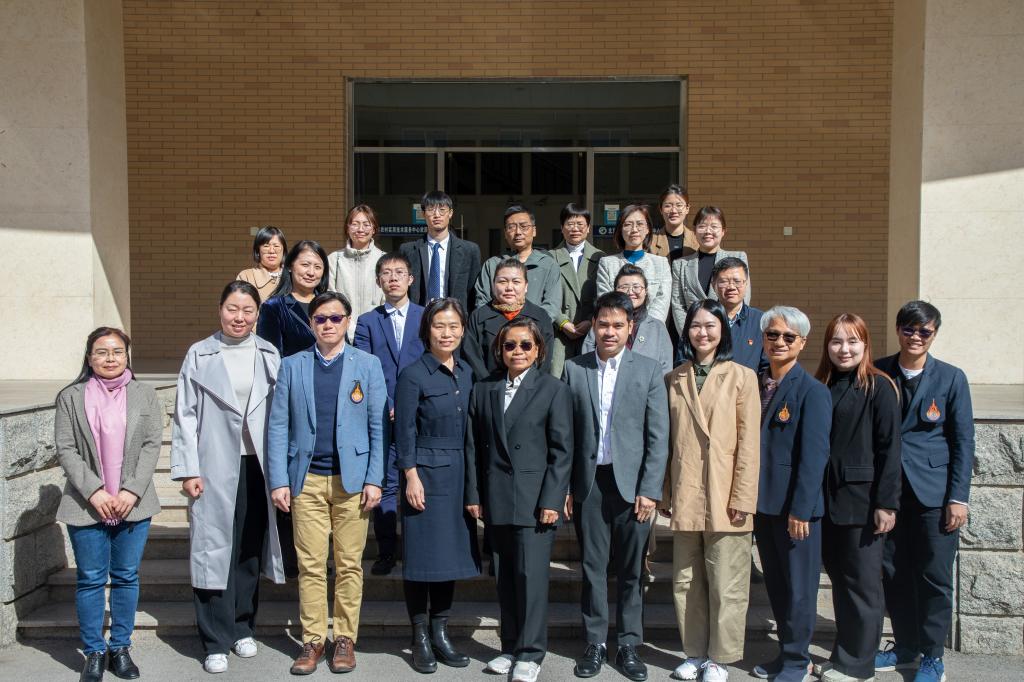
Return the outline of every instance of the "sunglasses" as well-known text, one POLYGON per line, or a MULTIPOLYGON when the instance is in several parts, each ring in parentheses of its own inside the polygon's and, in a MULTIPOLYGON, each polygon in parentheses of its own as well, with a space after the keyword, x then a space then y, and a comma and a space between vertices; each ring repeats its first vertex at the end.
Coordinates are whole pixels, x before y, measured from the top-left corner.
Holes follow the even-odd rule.
POLYGON ((511 341, 507 341, 503 342, 502 347, 505 352, 514 352, 517 346, 525 352, 530 352, 534 347, 534 342, 528 340, 524 340, 519 342, 511 341))
POLYGON ((322 325, 329 321, 334 324, 340 324, 348 315, 314 315, 312 318, 317 325, 322 325))
POLYGON ((900 328, 900 333, 907 338, 911 338, 916 334, 923 340, 927 340, 936 332, 933 330, 916 327, 904 326, 900 328))
POLYGON ((800 336, 789 332, 785 333, 774 331, 765 331, 764 335, 767 340, 771 342, 777 341, 780 337, 789 345, 793 344, 800 336))

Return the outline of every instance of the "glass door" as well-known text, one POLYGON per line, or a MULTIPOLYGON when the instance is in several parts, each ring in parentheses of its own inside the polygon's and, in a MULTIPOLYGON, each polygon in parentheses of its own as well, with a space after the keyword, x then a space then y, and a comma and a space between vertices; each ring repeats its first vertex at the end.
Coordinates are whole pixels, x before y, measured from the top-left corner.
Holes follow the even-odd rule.
POLYGON ((659 226, 661 219, 657 204, 659 195, 669 184, 680 182, 679 151, 655 151, 609 152, 594 152, 593 169, 593 236, 595 245, 610 253, 618 251, 611 240, 619 212, 630 204, 638 202, 649 204, 652 220, 659 226))

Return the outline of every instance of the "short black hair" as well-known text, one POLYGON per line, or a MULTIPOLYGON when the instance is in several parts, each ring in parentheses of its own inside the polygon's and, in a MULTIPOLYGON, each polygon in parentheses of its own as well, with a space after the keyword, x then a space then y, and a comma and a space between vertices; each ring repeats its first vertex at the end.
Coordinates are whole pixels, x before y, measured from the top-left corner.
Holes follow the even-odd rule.
POLYGON ((281 243, 283 253, 287 253, 288 249, 286 239, 283 231, 277 227, 270 225, 266 225, 259 228, 254 238, 253 245, 253 259, 255 263, 259 264, 260 260, 260 248, 271 241, 275 237, 279 239, 281 243))
POLYGON ((903 305, 898 312, 896 318, 896 327, 915 326, 922 326, 930 322, 934 323, 935 330, 939 329, 941 325, 941 313, 935 306, 927 302, 919 300, 913 300, 903 305))
POLYGON ((458 316, 465 331, 467 324, 467 316, 464 308, 461 302, 457 299, 453 297, 433 299, 423 311, 419 328, 418 335, 423 345, 425 350, 429 351, 430 347, 430 331, 434 317, 440 313, 449 310, 454 311, 458 316))
POLYGON ((573 217, 583 217, 589 227, 591 224, 591 214, 589 210, 574 203, 568 203, 561 209, 559 220, 559 224, 562 225, 568 220, 573 217))
POLYGON ((236 280, 227 284, 222 291, 220 298, 219 305, 223 306, 228 297, 234 293, 241 293, 252 298, 258 308, 261 304, 261 300, 258 291, 255 286, 248 282, 240 280, 236 280))
POLYGON ((527 268, 525 264, 521 262, 518 258, 513 256, 500 261, 496 267, 492 276, 492 283, 497 276, 499 271, 506 269, 513 269, 517 271, 522 275, 524 282, 528 282, 528 277, 527 268))
POLYGON ((545 343, 543 335, 537 323, 529 317, 521 316, 508 321, 502 326, 492 342, 491 352, 499 367, 507 370, 503 357, 503 345, 508 332, 516 328, 526 328, 530 333, 538 352, 537 358, 534 366, 539 366, 543 364, 548 350, 545 343))
POLYGON ((318 308, 332 301, 337 301, 344 307, 346 316, 351 316, 352 312, 352 307, 350 302, 346 296, 340 292, 330 291, 326 291, 315 296, 309 304, 309 316, 311 320, 318 308))
POLYGON ((382 255, 375 264, 375 277, 379 279, 383 264, 397 261, 403 263, 411 275, 411 263, 408 257, 400 252, 396 251, 382 255))
POLYGON ((633 321, 635 313, 631 300, 627 294, 616 291, 610 291, 597 298, 594 309, 593 318, 595 321, 603 309, 620 310, 626 313, 628 321, 633 321))
POLYGON ((714 283, 720 273, 724 271, 736 268, 742 268, 745 276, 749 278, 749 269, 747 263, 736 257, 731 256, 722 259, 715 264, 712 271, 711 282, 714 283))
POLYGON ((641 267, 631 263, 625 263, 620 269, 615 277, 613 286, 617 287, 622 277, 635 276, 640 277, 643 281, 645 289, 648 285, 648 281, 645 273, 641 267))
POLYGON ((689 308, 686 315, 679 341, 680 351, 685 359, 696 362, 696 352, 689 338, 689 329, 693 319, 699 311, 706 310, 719 320, 721 331, 720 341, 715 353, 715 361, 727 361, 733 359, 731 330, 726 312, 723 305, 716 299, 703 299, 694 302, 689 308))
POLYGON ((536 224, 535 216, 533 212, 520 204, 512 204, 507 207, 504 213, 503 219, 503 223, 511 216, 520 213, 525 213, 529 215, 531 224, 536 224))
POLYGON ((421 200, 421 210, 425 211, 430 206, 444 206, 453 210, 453 200, 446 192, 436 190, 425 193, 421 200))

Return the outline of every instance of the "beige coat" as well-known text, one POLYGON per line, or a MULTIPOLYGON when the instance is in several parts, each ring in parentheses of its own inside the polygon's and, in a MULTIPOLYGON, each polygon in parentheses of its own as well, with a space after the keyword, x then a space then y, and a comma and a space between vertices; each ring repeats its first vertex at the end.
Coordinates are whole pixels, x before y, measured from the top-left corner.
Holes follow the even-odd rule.
MULTIPOLYGON (((669 238, 662 229, 653 234, 649 251, 654 254, 667 257, 670 255, 671 251, 669 247, 669 238)), ((684 226, 682 255, 684 256, 697 251, 699 247, 694 231, 691 228, 684 226)))
POLYGON ((760 454, 760 402, 756 375, 746 367, 727 361, 713 366, 699 395, 691 362, 685 362, 666 376, 669 403, 671 452, 666 475, 663 502, 670 501, 672 514, 670 526, 673 531, 747 532, 752 531, 758 493, 760 454), (740 524, 731 524, 726 511, 730 508, 748 513, 746 520, 740 524))

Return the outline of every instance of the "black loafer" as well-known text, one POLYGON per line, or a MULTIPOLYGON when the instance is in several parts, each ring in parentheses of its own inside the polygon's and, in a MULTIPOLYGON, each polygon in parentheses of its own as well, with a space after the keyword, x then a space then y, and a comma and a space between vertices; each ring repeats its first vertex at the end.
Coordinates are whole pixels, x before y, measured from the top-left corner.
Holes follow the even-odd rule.
POLYGON ((385 554, 379 556, 372 565, 371 570, 371 574, 381 576, 390 574, 396 564, 396 560, 394 556, 389 554, 385 554))
POLYGON ((140 677, 140 673, 139 669, 130 656, 128 647, 109 650, 109 661, 108 668, 115 676, 121 679, 136 679, 140 677))
POLYGON ((634 646, 630 645, 623 645, 618 648, 615 664, 622 674, 629 679, 635 682, 643 682, 648 679, 648 674, 646 666, 639 657, 634 646))
POLYGON ((101 682, 104 674, 104 666, 106 659, 106 652, 94 652, 86 656, 85 663, 80 676, 80 682, 101 682))
POLYGON ((581 658, 577 659, 575 664, 574 673, 577 677, 584 678, 593 677, 600 673, 603 664, 607 659, 607 650, 605 645, 590 644, 581 658))

